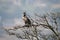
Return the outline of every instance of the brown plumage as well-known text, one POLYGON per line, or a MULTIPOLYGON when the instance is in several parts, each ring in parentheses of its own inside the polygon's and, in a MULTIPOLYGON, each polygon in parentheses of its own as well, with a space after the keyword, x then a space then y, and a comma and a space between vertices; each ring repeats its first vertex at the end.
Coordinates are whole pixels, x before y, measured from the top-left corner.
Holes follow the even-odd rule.
POLYGON ((30 26, 31 24, 31 22, 29 18, 27 17, 25 11, 23 15, 23 19, 25 23, 25 25, 26 25, 30 26))

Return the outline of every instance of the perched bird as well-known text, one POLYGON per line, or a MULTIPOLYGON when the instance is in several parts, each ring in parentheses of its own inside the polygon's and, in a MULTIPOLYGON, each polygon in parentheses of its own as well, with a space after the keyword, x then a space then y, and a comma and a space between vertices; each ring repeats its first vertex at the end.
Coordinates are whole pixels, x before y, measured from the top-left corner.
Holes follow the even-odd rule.
POLYGON ((27 24, 28 28, 31 24, 31 22, 29 18, 27 16, 25 11, 23 14, 23 19, 25 23, 26 26, 27 24))

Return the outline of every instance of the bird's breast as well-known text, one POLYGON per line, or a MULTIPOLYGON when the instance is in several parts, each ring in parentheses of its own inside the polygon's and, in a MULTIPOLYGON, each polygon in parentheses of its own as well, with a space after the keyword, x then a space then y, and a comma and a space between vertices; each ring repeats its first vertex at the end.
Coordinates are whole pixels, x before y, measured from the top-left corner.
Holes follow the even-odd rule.
POLYGON ((27 18, 25 17, 21 18, 25 21, 27 21, 27 18))

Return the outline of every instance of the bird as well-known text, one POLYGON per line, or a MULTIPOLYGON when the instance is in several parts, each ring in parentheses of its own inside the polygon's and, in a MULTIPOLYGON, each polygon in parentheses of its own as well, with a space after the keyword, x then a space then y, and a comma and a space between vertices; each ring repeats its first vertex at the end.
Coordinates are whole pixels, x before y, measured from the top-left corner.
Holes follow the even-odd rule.
POLYGON ((31 22, 29 18, 27 16, 25 11, 23 14, 23 18, 22 16, 24 23, 25 21, 25 25, 29 27, 31 24, 31 22))

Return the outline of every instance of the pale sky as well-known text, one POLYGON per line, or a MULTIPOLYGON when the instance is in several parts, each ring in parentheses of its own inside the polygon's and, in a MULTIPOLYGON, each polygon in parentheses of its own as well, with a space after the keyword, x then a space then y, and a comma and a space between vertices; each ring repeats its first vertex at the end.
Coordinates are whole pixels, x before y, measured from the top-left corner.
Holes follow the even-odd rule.
MULTIPOLYGON (((43 14, 49 12, 60 12, 60 0, 0 0, 0 35, 1 37, 4 33, 2 29, 1 30, 2 26, 13 26, 19 24, 20 24, 24 21, 21 20, 22 17, 22 14, 24 11, 29 15, 33 16, 33 13, 38 13, 42 15, 43 14)), ((3 38, 2 40, 4 40, 3 38)))

